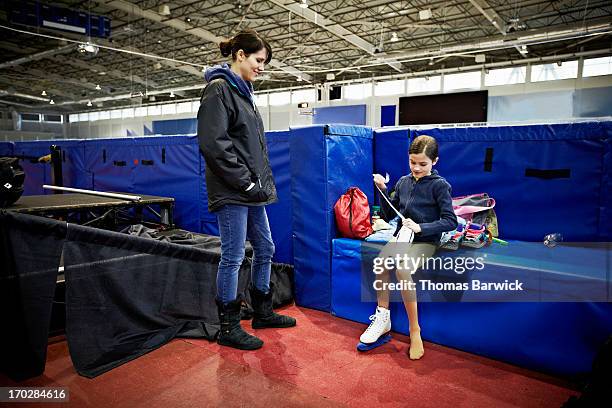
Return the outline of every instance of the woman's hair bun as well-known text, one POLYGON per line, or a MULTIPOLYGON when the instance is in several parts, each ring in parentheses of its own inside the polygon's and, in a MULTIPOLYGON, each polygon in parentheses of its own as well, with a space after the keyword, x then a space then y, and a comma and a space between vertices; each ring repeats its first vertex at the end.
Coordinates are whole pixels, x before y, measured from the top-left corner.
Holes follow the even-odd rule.
POLYGON ((219 46, 222 56, 227 57, 231 55, 232 53, 232 39, 230 39, 226 41, 222 41, 219 46))

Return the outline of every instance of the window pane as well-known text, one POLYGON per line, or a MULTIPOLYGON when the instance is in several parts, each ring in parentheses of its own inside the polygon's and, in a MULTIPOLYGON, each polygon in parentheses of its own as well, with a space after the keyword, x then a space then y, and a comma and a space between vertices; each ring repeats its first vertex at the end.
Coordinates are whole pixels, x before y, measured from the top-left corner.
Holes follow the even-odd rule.
POLYGON ((379 82, 375 83, 374 88, 374 92, 375 96, 385 96, 401 94, 405 93, 405 80, 395 80, 393 81, 389 81, 379 82))
POLYGON ((62 115, 52 115, 46 114, 44 115, 43 116, 43 121, 50 122, 62 123, 62 115))
POLYGON ((110 119, 110 111, 100 111, 99 114, 99 119, 102 120, 106 120, 110 119))
POLYGON ((162 106, 158 105, 147 106, 148 116, 157 116, 161 115, 161 107, 162 106))
POLYGON ((444 76, 444 90, 469 89, 480 88, 481 76, 481 71, 474 71, 472 72, 468 72, 453 74, 449 74, 444 76))
POLYGON ((79 121, 88 121, 89 119, 89 114, 87 113, 80 113, 79 116, 79 121))
POLYGON ((612 56, 608 56, 610 57, 605 57, 589 59, 584 59, 583 77, 588 77, 604 75, 612 75, 612 56))
POLYGON ((273 93, 269 94, 269 104, 272 106, 277 106, 290 104, 291 97, 291 93, 289 92, 275 92, 277 93, 273 93))
POLYGON ((268 94, 256 94, 255 97, 255 102, 257 106, 264 107, 268 105, 268 94))
POLYGON ((412 78, 408 79, 408 93, 437 92, 441 90, 441 76, 436 76, 427 78, 429 77, 412 78))
POLYGON ((292 103, 295 104, 303 102, 315 102, 316 100, 316 91, 313 89, 307 89, 305 90, 301 90, 293 91, 292 94, 292 103))
POLYGON ((200 101, 198 100, 192 102, 192 111, 193 113, 197 113, 199 110, 200 105, 200 101))
POLYGON ((132 108, 126 108, 121 110, 123 119, 128 118, 133 118, 134 116, 134 109, 132 108))
POLYGON ((578 66, 578 61, 565 61, 560 67, 557 63, 537 65, 532 66, 531 78, 531 82, 538 82, 542 81, 566 79, 577 78, 578 66))
POLYGON ((192 103, 190 102, 181 102, 176 104, 176 113, 191 113, 192 109, 192 103))
POLYGON ((345 99, 352 100, 364 99, 368 98, 372 96, 372 83, 363 83, 361 84, 357 84, 347 85, 343 87, 345 99))
POLYGON ((122 115, 121 116, 122 112, 120 109, 116 109, 118 110, 112 110, 111 113, 111 119, 121 119, 122 115))
POLYGON ((89 121, 97 121, 99 118, 99 112, 95 111, 97 112, 89 112, 89 121))
POLYGON ((515 67, 491 70, 487 73, 485 73, 485 85, 488 86, 507 85, 520 83, 524 83, 526 80, 526 67, 525 66, 521 67, 515 67))
POLYGON ((164 115, 171 115, 176 114, 176 104, 172 103, 171 104, 167 104, 161 105, 161 114, 164 115))
POLYGON ((24 121, 34 121, 39 122, 40 120, 40 116, 39 114, 27 113, 22 113, 21 115, 21 119, 24 121))
POLYGON ((142 106, 140 107, 136 107, 135 109, 134 116, 137 117, 143 117, 147 116, 147 107, 142 107, 142 106))
POLYGON ((71 123, 78 122, 79 120, 79 115, 77 114, 70 114, 69 117, 69 122, 71 123))

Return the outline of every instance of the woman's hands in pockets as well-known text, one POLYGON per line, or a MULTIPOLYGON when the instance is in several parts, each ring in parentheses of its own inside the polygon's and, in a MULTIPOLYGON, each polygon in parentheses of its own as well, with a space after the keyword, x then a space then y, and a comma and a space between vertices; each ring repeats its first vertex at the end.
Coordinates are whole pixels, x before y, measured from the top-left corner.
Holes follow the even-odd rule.
POLYGON ((254 183, 252 187, 247 191, 245 193, 249 202, 264 202, 268 200, 268 195, 264 189, 260 187, 259 183, 254 183))

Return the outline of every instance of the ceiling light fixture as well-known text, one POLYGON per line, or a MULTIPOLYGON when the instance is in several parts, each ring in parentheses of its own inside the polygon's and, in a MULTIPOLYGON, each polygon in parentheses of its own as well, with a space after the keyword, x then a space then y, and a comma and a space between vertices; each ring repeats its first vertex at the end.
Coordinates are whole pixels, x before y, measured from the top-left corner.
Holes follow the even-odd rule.
POLYGON ((307 0, 302 0, 299 6, 304 9, 305 9, 309 7, 307 3, 307 0))
POLYGON ((91 100, 89 100, 86 105, 86 106, 90 107, 94 105, 92 103, 91 100))
POLYGON ((50 105, 54 105, 55 103, 53 99, 50 99, 49 103, 50 105))
POLYGON ((399 41, 399 40, 398 36, 396 32, 393 32, 391 36, 390 42, 391 40, 391 42, 395 42, 399 41))
POLYGON ((158 8, 158 14, 165 16, 170 15, 170 9, 169 5, 160 5, 158 8))
POLYGON ((45 90, 44 89, 41 93, 41 96, 47 96, 47 94, 45 90))
POLYGON ((101 90, 101 88, 99 84, 97 84, 95 88, 97 90, 101 90))
POLYGON ((171 98, 175 98, 175 95, 173 91, 170 91, 169 97, 171 98))
POLYGON ((98 53, 99 49, 96 45, 88 41, 89 42, 79 44, 78 47, 78 51, 81 53, 90 53, 95 55, 98 53))

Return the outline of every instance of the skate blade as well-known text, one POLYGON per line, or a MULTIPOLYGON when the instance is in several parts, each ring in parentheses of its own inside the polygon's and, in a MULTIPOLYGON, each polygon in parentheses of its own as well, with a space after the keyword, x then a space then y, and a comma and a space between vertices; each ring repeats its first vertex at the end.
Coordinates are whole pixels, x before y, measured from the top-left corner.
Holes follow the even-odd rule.
POLYGON ((386 334, 378 339, 376 342, 370 343, 364 343, 360 342, 357 346, 357 350, 360 351, 368 351, 383 345, 387 343, 391 340, 391 336, 390 334, 386 334))

